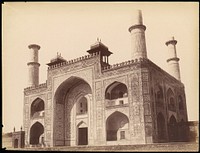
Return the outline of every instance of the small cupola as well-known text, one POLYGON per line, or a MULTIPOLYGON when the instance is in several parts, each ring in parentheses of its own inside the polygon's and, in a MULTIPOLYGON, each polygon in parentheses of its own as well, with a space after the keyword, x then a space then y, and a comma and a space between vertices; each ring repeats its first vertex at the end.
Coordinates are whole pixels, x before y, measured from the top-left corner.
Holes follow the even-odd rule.
POLYGON ((50 63, 46 64, 49 66, 55 65, 61 63, 66 62, 66 61, 61 55, 60 53, 59 55, 57 51, 57 56, 55 58, 51 59, 50 63))
POLYGON ((86 51, 90 54, 98 53, 100 54, 102 66, 106 66, 110 64, 109 63, 108 57, 112 54, 113 54, 113 53, 109 51, 108 47, 103 44, 99 38, 97 38, 97 42, 94 44, 90 46, 90 50, 86 51))

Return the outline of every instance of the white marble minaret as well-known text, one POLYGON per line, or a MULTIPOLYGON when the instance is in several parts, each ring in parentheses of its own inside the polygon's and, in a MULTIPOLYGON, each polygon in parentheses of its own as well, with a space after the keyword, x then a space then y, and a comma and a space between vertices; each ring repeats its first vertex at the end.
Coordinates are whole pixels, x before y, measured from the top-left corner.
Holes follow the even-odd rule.
POLYGON ((39 68, 40 64, 38 62, 38 51, 40 48, 40 46, 35 44, 32 44, 27 47, 30 49, 29 54, 30 52, 29 57, 29 62, 27 63, 28 67, 28 72, 29 70, 28 75, 29 73, 28 80, 28 86, 37 86, 39 83, 39 68))
POLYGON ((169 58, 167 60, 169 73, 173 76, 178 80, 181 81, 180 74, 179 62, 179 58, 177 57, 176 48, 177 41, 176 41, 173 36, 170 40, 165 43, 168 48, 168 50, 169 58))
POLYGON ((131 33, 131 38, 132 54, 132 59, 147 58, 146 44, 145 37, 145 33, 146 27, 147 26, 143 25, 142 13, 141 10, 136 10, 138 11, 135 11, 134 15, 134 19, 132 21, 133 25, 129 28, 129 32, 131 33))

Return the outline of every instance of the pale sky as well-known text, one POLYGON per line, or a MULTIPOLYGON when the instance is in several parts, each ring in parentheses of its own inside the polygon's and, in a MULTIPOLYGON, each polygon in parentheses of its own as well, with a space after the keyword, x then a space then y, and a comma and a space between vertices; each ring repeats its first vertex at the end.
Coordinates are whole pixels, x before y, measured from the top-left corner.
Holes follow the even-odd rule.
POLYGON ((128 29, 131 25, 134 10, 138 9, 142 10, 143 18, 143 23, 147 28, 145 33, 146 37, 147 54, 148 58, 163 69, 167 71, 167 65, 166 61, 168 57, 167 47, 165 43, 170 37, 174 36, 177 41, 177 55, 180 59, 181 79, 185 86, 188 115, 189 120, 198 120, 199 112, 199 99, 198 95, 199 73, 199 66, 198 68, 199 56, 199 7, 197 2, 184 2, 176 3, 172 2, 148 3, 140 2, 118 3, 120 2, 104 3, 71 3, 67 2, 63 3, 52 3, 42 2, 38 3, 22 2, 9 2, 3 4, 3 11, 2 20, 3 44, 2 48, 3 62, 3 116, 2 118, 4 127, 3 132, 12 132, 14 125, 18 131, 23 124, 23 90, 27 87, 28 81, 28 67, 27 65, 29 52, 28 45, 33 43, 42 46, 39 51, 40 75, 40 84, 45 82, 47 78, 47 63, 56 56, 57 52, 61 53, 63 57, 67 60, 73 59, 87 54, 87 51, 93 43, 95 43, 98 37, 109 49, 113 53, 110 57, 110 63, 113 64, 129 60, 131 59, 131 39, 128 29))

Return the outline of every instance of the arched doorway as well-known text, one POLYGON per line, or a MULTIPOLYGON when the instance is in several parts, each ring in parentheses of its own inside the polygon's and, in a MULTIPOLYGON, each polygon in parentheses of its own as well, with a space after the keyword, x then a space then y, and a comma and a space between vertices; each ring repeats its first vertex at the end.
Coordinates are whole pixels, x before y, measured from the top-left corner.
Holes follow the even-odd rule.
POLYGON ((78 145, 87 145, 88 143, 88 129, 87 125, 83 122, 79 123, 77 127, 77 133, 78 131, 77 135, 79 135, 77 137, 78 145))
POLYGON ((44 117, 44 101, 42 99, 38 98, 37 98, 32 102, 31 107, 31 116, 32 120, 33 118, 37 118, 44 117))
POLYGON ((120 112, 117 111, 115 112, 108 117, 106 121, 106 140, 109 141, 116 141, 124 139, 126 139, 128 135, 128 129, 129 131, 128 125, 129 121, 128 117, 124 114, 120 112))
POLYGON ((15 139, 14 142, 14 148, 18 148, 18 139, 15 139))
POLYGON ((106 107, 111 107, 117 105, 123 105, 128 103, 128 93, 127 86, 123 83, 115 81, 116 82, 114 82, 107 87, 105 91, 106 107))
POLYGON ((156 92, 155 96, 156 102, 156 106, 162 108, 164 108, 164 101, 163 90, 161 86, 159 84, 156 88, 156 89, 155 93, 156 92))
POLYGON ((178 141, 178 128, 176 118, 175 119, 174 115, 172 115, 169 120, 168 126, 169 140, 169 141, 173 142, 174 141, 178 141))
POLYGON ((173 91, 172 91, 170 87, 167 91, 167 98, 168 106, 168 110, 171 111, 176 112, 176 104, 173 91))
MULTIPOLYGON (((87 115, 83 117, 88 119, 87 112, 89 109, 89 103, 90 103, 86 97, 91 97, 92 93, 92 91, 90 85, 84 80, 78 77, 76 77, 72 76, 66 80, 62 83, 60 85, 57 89, 55 93, 54 100, 55 104, 54 113, 54 118, 57 122, 54 122, 54 142, 55 146, 62 146, 64 145, 68 146, 73 145, 77 145, 74 140, 78 138, 76 131, 76 125, 75 127, 76 116, 85 115, 87 115)), ((83 134, 85 132, 86 134, 86 130, 82 130, 83 134)))
POLYGON ((161 142, 165 142, 166 140, 166 128, 165 119, 162 113, 158 113, 157 118, 157 123, 158 137, 158 141, 161 142))
POLYGON ((127 87, 125 84, 119 82, 115 82, 113 83, 107 87, 105 94, 105 99, 111 100, 121 98, 126 97, 128 96, 128 92, 127 87))
POLYGON ((40 136, 44 133, 44 128, 42 124, 38 122, 34 123, 36 124, 33 124, 30 130, 30 144, 33 145, 37 145, 41 144, 40 140, 40 136))

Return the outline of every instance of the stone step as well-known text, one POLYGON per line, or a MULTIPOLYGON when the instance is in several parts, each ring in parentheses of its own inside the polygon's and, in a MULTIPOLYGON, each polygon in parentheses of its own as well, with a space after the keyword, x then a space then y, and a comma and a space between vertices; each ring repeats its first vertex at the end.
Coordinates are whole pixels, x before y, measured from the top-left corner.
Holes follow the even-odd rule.
POLYGON ((44 151, 83 151, 185 151, 198 151, 199 146, 198 143, 184 143, 180 142, 182 143, 164 143, 150 144, 132 145, 124 145, 106 146, 62 146, 58 147, 40 148, 23 148, 19 149, 19 148, 14 149, 14 148, 11 150, 25 150, 44 151))

